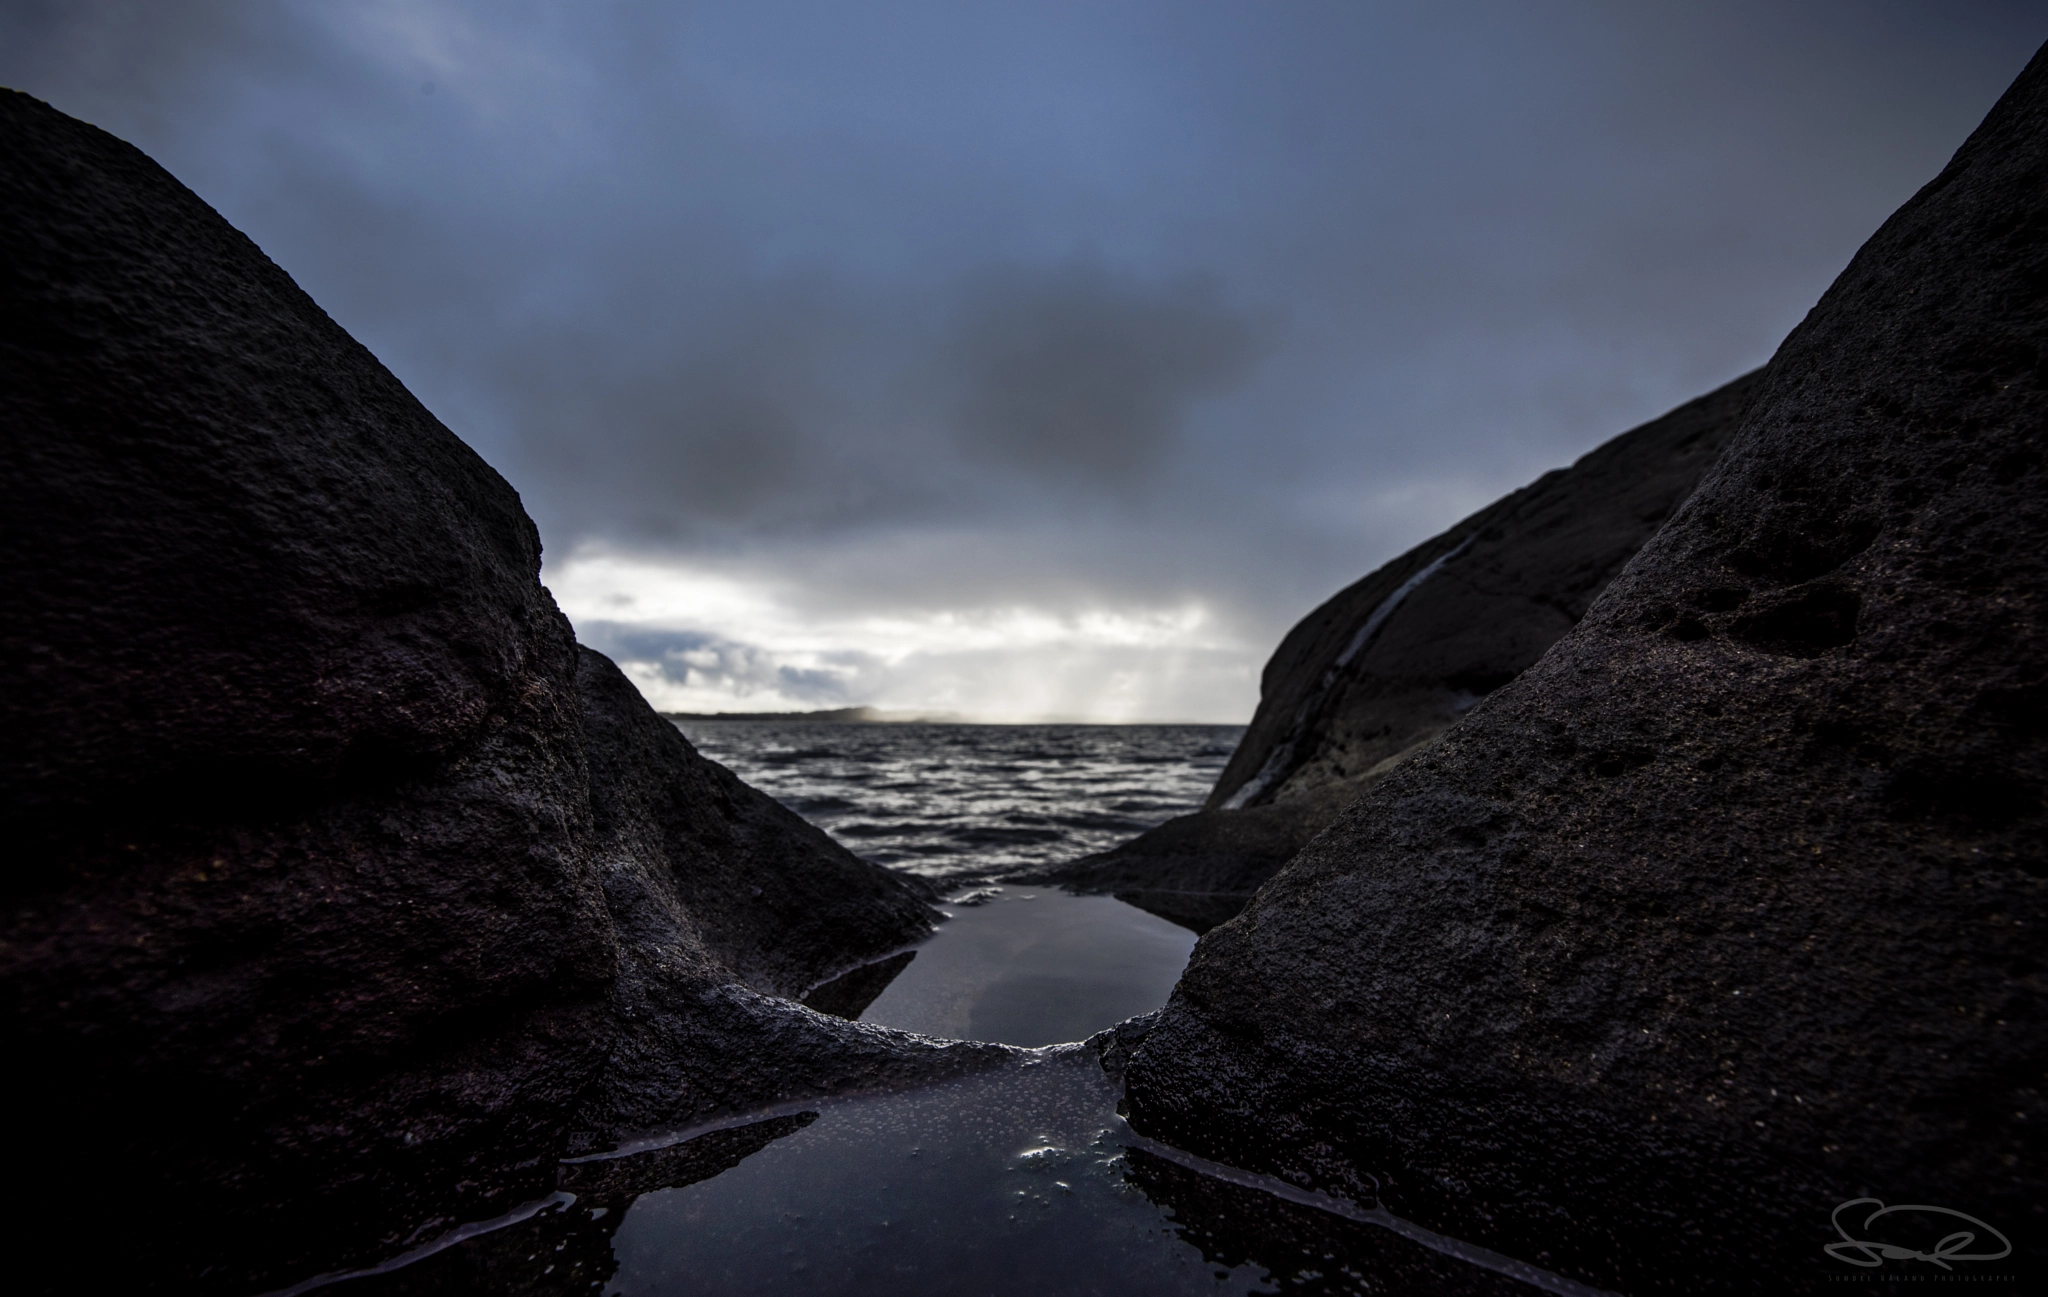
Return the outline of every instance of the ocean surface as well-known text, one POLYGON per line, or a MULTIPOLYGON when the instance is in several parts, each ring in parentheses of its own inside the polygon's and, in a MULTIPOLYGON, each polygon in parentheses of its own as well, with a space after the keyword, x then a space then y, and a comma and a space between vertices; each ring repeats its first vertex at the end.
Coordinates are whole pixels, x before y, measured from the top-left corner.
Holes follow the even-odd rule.
POLYGON ((1001 876, 1025 867, 1055 864, 1099 851, 1202 805, 1245 729, 1216 725, 1004 725, 684 720, 677 724, 694 745, 867 859, 944 882, 1001 876))

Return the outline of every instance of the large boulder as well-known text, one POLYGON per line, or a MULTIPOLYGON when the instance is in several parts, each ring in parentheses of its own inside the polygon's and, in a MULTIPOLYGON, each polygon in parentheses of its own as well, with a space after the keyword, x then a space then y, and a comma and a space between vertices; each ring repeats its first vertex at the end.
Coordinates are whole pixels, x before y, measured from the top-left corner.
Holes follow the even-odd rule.
POLYGON ((1200 932, 1239 912, 1262 883, 1369 787, 1436 739, 1481 699, 1528 668, 1583 616, 1598 595, 1695 486, 1732 434, 1759 377, 1752 372, 1604 444, 1454 525, 1333 596, 1294 626, 1264 668, 1259 708, 1202 811, 1169 822, 1127 843, 1042 875, 1076 889, 1108 892, 1200 932))
POLYGON ((985 1056, 831 1019, 782 1000, 925 934, 931 917, 920 896, 701 758, 603 659, 580 649, 538 578, 539 540, 514 491, 240 234, 137 150, 21 94, 0 91, 0 598, 0 828, 10 844, 0 911, 0 1021, 19 1111, 10 1220, 39 1244, 15 1269, 31 1292, 76 1263, 110 1287, 261 1287, 377 1255, 548 1191, 561 1154, 735 1107, 911 1075, 985 1056), (63 1248, 72 1224, 96 1240, 88 1263, 63 1248), (112 1226, 83 1203, 128 1203, 112 1226))
MULTIPOLYGON (((1698 490, 1551 653, 1374 787, 1264 888, 1244 914, 1204 936, 1160 1023, 1129 1065, 1129 1108, 1138 1129, 1229 1162, 1368 1198, 1438 1231, 1626 1291, 1798 1290, 1868 1274, 1826 1254, 1837 1206, 1861 1197, 1963 1212, 1997 1229, 2018 1251, 1998 1262, 1951 1261, 1956 1273, 2039 1276, 2048 1190, 2042 1135, 2048 911, 2048 477, 2048 54, 2039 54, 1950 164, 1874 235, 1770 364, 1735 439, 1698 490)), ((1995 1257, 2000 1243, 1987 1230, 1923 1212, 1870 1225, 1879 1242, 1937 1253, 1952 1230, 1977 1236, 1949 1251, 1995 1257)), ((1930 1261, 1863 1260, 1940 1276, 1930 1261)), ((1842 1219, 1864 1238, 1867 1203, 1842 1219)))

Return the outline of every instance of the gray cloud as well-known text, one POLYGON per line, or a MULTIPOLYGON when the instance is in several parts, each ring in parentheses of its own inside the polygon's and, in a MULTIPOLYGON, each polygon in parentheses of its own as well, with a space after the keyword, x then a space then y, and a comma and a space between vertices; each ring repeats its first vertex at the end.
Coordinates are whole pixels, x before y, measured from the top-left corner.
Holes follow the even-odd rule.
POLYGON ((637 540, 676 541, 807 521, 814 526, 866 506, 899 509, 907 503, 875 471, 889 450, 866 439, 854 454, 851 424, 874 418, 859 392, 833 379, 862 348, 859 321, 828 285, 764 284, 725 303, 710 321, 646 312, 616 334, 551 317, 502 341, 487 363, 487 390, 512 434, 514 451, 545 484, 542 501, 576 531, 637 540))
POLYGON ((1428 5, 1169 3, 669 5, 386 0, 334 5, 256 0, 18 0, 0 8, 0 78, 139 144, 241 227, 522 491, 552 558, 606 546, 745 577, 799 610, 1203 605, 1256 659, 1313 602, 1462 513, 1766 358, 1878 223, 1939 168, 2048 31, 2038 4, 1828 0, 1655 7, 1609 0, 1428 5))
POLYGON ((980 277, 969 286, 952 322, 954 349, 968 389, 957 407, 959 429, 970 451, 1045 479, 1090 485, 1130 486, 1158 469, 1173 445, 1186 404, 1197 394, 1229 387, 1245 373, 1254 354, 1254 329, 1244 314, 1224 303, 1214 279, 1190 274, 1157 286, 1120 277, 1095 260, 1078 258, 1045 271, 1007 268, 980 277))
POLYGON ((863 703, 848 692, 849 679, 874 669, 873 659, 863 654, 839 654, 844 671, 796 667, 779 661, 774 653, 762 647, 703 632, 651 630, 633 625, 587 619, 577 627, 581 641, 621 662, 646 666, 660 679, 679 687, 718 692, 739 699, 765 694, 820 709, 863 703))
POLYGON ((549 314, 498 339, 486 386, 498 410, 484 417, 512 429, 514 451, 543 485, 538 504, 574 532, 636 542, 683 543, 741 532, 817 533, 852 527, 949 520, 1030 505, 1045 491, 1136 489, 1173 454, 1192 402, 1242 382, 1255 355, 1257 332, 1248 312, 1226 301, 1214 280, 1191 273, 1151 280, 1078 256, 1043 266, 974 267, 908 297, 877 293, 819 271, 727 286, 679 308, 635 301, 644 285, 614 284, 609 329, 549 314))

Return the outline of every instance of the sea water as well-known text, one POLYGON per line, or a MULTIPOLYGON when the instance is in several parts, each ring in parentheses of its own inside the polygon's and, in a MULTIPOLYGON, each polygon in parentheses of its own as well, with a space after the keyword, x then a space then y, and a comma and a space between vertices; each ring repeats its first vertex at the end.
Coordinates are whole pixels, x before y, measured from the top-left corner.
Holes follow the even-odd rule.
POLYGON ((1244 727, 1203 725, 1079 725, 837 724, 796 721, 683 721, 678 726, 700 751, 822 828, 863 858, 938 880, 996 876, 1024 868, 1056 864, 1111 847, 1172 817, 1198 810, 1235 748, 1244 727))

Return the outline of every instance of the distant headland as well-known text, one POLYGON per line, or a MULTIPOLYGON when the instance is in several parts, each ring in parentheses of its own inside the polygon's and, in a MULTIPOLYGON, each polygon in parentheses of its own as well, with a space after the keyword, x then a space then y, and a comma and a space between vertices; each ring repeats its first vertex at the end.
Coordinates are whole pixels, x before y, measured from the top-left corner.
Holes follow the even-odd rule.
POLYGON ((885 710, 867 706, 805 711, 683 712, 661 712, 664 718, 673 721, 800 721, 810 723, 845 724, 882 723, 971 723, 972 718, 959 713, 885 710))

